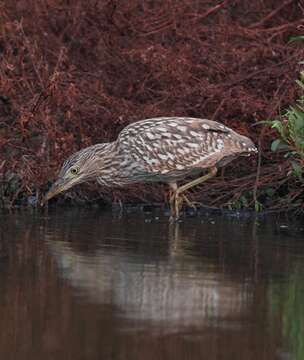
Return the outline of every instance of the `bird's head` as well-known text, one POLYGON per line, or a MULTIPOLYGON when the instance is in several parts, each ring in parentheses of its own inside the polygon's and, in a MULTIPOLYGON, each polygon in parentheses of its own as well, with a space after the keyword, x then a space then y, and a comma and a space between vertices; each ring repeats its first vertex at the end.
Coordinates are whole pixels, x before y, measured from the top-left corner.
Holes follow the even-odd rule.
POLYGON ((43 203, 49 200, 56 195, 65 191, 78 184, 96 179, 99 174, 98 173, 102 167, 103 160, 103 156, 107 149, 107 144, 99 144, 88 147, 77 152, 72 155, 64 162, 56 180, 47 193, 45 197, 43 203))

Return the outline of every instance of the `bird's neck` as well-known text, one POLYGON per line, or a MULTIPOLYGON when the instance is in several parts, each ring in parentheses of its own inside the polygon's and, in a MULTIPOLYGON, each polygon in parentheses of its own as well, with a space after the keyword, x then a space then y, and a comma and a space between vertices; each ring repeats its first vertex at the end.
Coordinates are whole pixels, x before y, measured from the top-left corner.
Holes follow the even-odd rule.
POLYGON ((95 167, 100 170, 96 176, 97 180, 101 185, 108 186, 119 186, 128 184, 131 182, 130 171, 132 170, 130 166, 130 158, 128 152, 127 152, 120 148, 119 144, 115 140, 114 142, 103 144, 102 145, 101 151, 98 152, 98 157, 99 157, 97 166, 95 167))
POLYGON ((96 144, 96 149, 97 161, 100 162, 100 169, 105 170, 112 166, 111 164, 116 157, 119 156, 119 151, 116 140, 113 142, 106 143, 100 144, 96 144))
POLYGON ((118 148, 117 143, 115 140, 114 142, 110 142, 101 144, 99 144, 99 146, 103 146, 104 155, 106 156, 107 155, 111 156, 112 153, 112 157, 117 151, 118 153, 118 148))
POLYGON ((96 146, 96 162, 95 167, 97 170, 95 175, 99 183, 110 186, 115 183, 119 181, 121 170, 121 165, 124 160, 123 156, 120 151, 119 147, 116 141, 113 142, 94 145, 96 146))

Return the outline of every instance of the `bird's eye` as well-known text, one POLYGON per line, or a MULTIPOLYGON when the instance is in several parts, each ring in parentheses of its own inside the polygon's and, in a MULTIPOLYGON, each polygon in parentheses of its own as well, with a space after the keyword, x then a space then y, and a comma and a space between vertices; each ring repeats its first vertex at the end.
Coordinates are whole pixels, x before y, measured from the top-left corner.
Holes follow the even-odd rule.
POLYGON ((77 175, 79 171, 79 167, 75 167, 77 166, 70 168, 70 173, 73 175, 77 175))

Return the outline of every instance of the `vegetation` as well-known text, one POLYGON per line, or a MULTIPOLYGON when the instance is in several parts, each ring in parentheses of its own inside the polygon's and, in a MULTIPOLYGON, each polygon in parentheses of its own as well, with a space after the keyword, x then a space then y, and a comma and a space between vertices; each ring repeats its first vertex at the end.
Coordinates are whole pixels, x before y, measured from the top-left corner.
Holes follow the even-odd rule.
POLYGON ((304 81, 304 73, 300 72, 300 79, 296 81, 300 90, 300 94, 298 99, 293 106, 289 106, 288 110, 283 113, 279 119, 272 120, 263 122, 275 130, 274 139, 271 144, 271 150, 283 158, 281 164, 284 168, 286 173, 286 180, 282 182, 281 187, 264 189, 269 199, 278 198, 276 207, 289 208, 294 208, 303 211, 304 191, 304 180, 303 176, 304 168, 304 81))
MULTIPOLYGON (((271 151, 271 144, 278 128, 254 126, 264 119, 272 119, 283 109, 296 101, 298 90, 294 82, 304 53, 300 42, 289 42, 291 36, 302 37, 303 10, 297 1, 255 0, 248 2, 238 1, 184 0, 175 2, 170 0, 143 2, 139 0, 119 1, 50 0, 46 2, 33 0, 9 0, 0 3, 0 207, 11 207, 36 203, 49 186, 64 159, 73 152, 92 143, 113 140, 122 128, 133 121, 156 116, 184 116, 203 117, 220 121, 252 139, 260 148, 260 158, 240 159, 225 169, 220 176, 203 185, 192 194, 193 199, 210 206, 221 206, 278 209, 303 206, 303 186, 300 169, 301 159, 300 144, 288 129, 287 140, 281 137, 274 147, 282 147, 285 140, 291 156, 271 151), (293 171, 297 176, 286 176, 288 171, 293 171)), ((88 202, 101 198, 108 202, 163 202, 167 195, 165 187, 144 185, 130 187, 129 191, 114 189, 110 191, 92 184, 83 191, 81 187, 63 195, 67 199, 88 202)), ((302 112, 302 102, 292 112, 302 112)))
POLYGON ((271 127, 277 131, 278 138, 273 141, 271 147, 272 151, 281 151, 285 152, 284 157, 288 159, 291 165, 292 170, 290 173, 297 177, 303 183, 304 159, 304 81, 304 72, 302 72, 300 78, 297 82, 303 92, 296 105, 290 107, 282 117, 282 119, 271 121, 271 127))

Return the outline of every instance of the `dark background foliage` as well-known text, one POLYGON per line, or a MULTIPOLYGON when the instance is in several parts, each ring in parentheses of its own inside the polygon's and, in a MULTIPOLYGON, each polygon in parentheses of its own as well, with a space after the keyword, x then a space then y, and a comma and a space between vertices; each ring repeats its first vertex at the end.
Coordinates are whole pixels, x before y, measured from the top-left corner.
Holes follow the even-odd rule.
MULTIPOLYGON (((270 148, 273 132, 267 125, 256 125, 259 121, 275 117, 297 98, 296 80, 299 69, 299 61, 303 59, 303 44, 287 42, 291 37, 303 33, 303 7, 300 1, 254 0, 215 1, 205 0, 98 1, 88 0, 0 0, 0 188, 4 206, 25 203, 33 196, 41 196, 55 176, 63 160, 74 151, 94 143, 114 140, 120 130, 130 122, 156 116, 187 116, 208 118, 222 122, 254 140, 260 147, 260 166, 256 177, 258 158, 235 161, 215 179, 199 188, 195 196, 210 205, 237 204, 247 193, 248 207, 258 200, 268 207, 278 207, 278 197, 285 193, 298 194, 299 188, 294 180, 287 178, 287 164, 282 156, 271 153, 270 148), (266 199, 265 194, 271 188, 278 196, 266 199)), ((127 191, 122 189, 106 190, 91 186, 82 187, 66 196, 92 201, 101 195, 106 201, 164 201, 165 186, 135 185, 127 191)))

